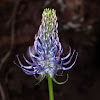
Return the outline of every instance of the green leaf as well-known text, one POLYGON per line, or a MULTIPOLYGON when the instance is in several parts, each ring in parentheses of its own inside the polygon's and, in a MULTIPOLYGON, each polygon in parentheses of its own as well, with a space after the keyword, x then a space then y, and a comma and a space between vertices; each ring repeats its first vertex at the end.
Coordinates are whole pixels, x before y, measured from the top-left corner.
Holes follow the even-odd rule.
POLYGON ((45 75, 42 76, 44 77, 41 77, 37 83, 34 85, 39 85, 41 81, 45 78, 45 75))
POLYGON ((67 82, 69 77, 68 73, 67 75, 67 79, 63 82, 59 82, 55 80, 57 79, 53 78, 53 80, 56 84, 61 85, 67 82))

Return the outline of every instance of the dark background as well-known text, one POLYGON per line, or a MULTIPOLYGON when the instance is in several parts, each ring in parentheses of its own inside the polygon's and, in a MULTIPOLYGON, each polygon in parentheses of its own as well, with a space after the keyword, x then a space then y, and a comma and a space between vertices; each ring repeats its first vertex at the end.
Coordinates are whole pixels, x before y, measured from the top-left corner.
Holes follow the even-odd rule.
POLYGON ((59 81, 63 81, 66 79, 66 75, 68 72, 69 76, 69 81, 63 85, 58 85, 54 83, 54 90, 55 100, 100 100, 100 62, 99 58, 100 54, 100 19, 100 0, 0 0, 0 100, 49 100, 47 81, 46 77, 41 83, 39 86, 34 86, 37 81, 33 76, 29 76, 24 73, 20 68, 15 65, 14 65, 13 61, 17 62, 16 54, 19 54, 19 56, 22 62, 25 63, 22 57, 22 53, 24 53, 27 59, 28 57, 28 47, 34 43, 34 37, 38 30, 39 26, 41 23, 42 13, 44 8, 53 8, 56 10, 58 19, 59 27, 58 26, 59 33, 59 37, 63 47, 64 51, 64 55, 68 54, 68 45, 69 45, 73 48, 71 49, 75 49, 79 52, 78 58, 76 63, 71 70, 67 71, 64 72, 64 76, 62 77, 57 77, 58 82, 59 81))

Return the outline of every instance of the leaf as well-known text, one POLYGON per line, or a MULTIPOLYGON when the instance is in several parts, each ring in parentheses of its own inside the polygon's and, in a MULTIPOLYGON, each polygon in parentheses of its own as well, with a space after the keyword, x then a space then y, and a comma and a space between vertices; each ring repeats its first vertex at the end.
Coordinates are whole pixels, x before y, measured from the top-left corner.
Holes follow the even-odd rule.
POLYGON ((41 77, 37 83, 34 85, 39 85, 41 83, 39 82, 43 82, 42 81, 45 77, 45 75, 42 76, 44 77, 41 77))
POLYGON ((55 80, 57 79, 53 78, 53 80, 56 84, 61 85, 67 82, 69 77, 68 73, 67 75, 67 79, 63 82, 59 82, 55 80))

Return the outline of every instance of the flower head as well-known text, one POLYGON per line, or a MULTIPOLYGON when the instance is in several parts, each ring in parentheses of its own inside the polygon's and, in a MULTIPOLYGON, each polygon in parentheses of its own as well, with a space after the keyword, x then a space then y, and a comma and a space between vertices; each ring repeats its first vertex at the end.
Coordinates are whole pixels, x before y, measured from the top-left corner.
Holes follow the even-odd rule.
POLYGON ((22 70, 28 75, 34 75, 35 77, 35 74, 40 74, 43 78, 43 76, 50 75, 51 79, 55 78, 54 77, 54 75, 56 75, 59 70, 68 70, 72 68, 76 61, 78 54, 74 49, 72 55, 71 52, 71 48, 69 45, 69 52, 67 56, 62 58, 61 56, 63 52, 63 49, 60 42, 59 41, 58 32, 57 27, 58 29, 58 24, 56 15, 56 11, 53 9, 46 9, 48 8, 44 9, 42 16, 42 22, 39 28, 39 30, 35 37, 34 46, 33 44, 33 49, 36 54, 32 54, 31 47, 29 47, 29 51, 30 57, 32 61, 33 62, 29 62, 24 56, 23 54, 23 56, 24 60, 30 65, 28 66, 24 66, 21 62, 17 54, 17 57, 18 61, 22 70), (63 66, 70 64, 68 63, 70 63, 72 59, 74 54, 75 54, 76 58, 75 56, 75 61, 68 67, 67 68, 63 66), (66 62, 65 61, 66 59, 70 59, 66 62))

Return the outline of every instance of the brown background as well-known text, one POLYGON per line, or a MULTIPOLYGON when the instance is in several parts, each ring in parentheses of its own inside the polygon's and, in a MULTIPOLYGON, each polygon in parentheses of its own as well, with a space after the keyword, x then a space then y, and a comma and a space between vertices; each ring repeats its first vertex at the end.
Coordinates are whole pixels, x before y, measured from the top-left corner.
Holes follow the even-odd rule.
POLYGON ((79 54, 78 58, 76 63, 72 69, 64 72, 64 76, 62 77, 57 77, 57 80, 62 81, 66 80, 66 75, 68 72, 69 76, 69 80, 66 84, 62 85, 58 85, 54 83, 54 90, 55 100, 100 100, 100 62, 99 58, 100 54, 100 19, 100 0, 1 0, 0 3, 0 100, 48 100, 49 97, 48 92, 47 79, 45 78, 41 83, 39 86, 34 86, 37 81, 33 76, 27 76, 20 68, 15 65, 14 65, 13 61, 17 62, 16 55, 17 54, 19 54, 20 58, 23 63, 25 63, 22 57, 23 52, 28 59, 27 53, 28 47, 34 43, 34 36, 37 32, 40 24, 41 24, 41 16, 44 8, 53 8, 57 11, 57 15, 59 24, 58 31, 59 29, 59 37, 61 42, 64 49, 64 55, 68 54, 68 46, 69 44, 72 48, 77 50, 79 54))

